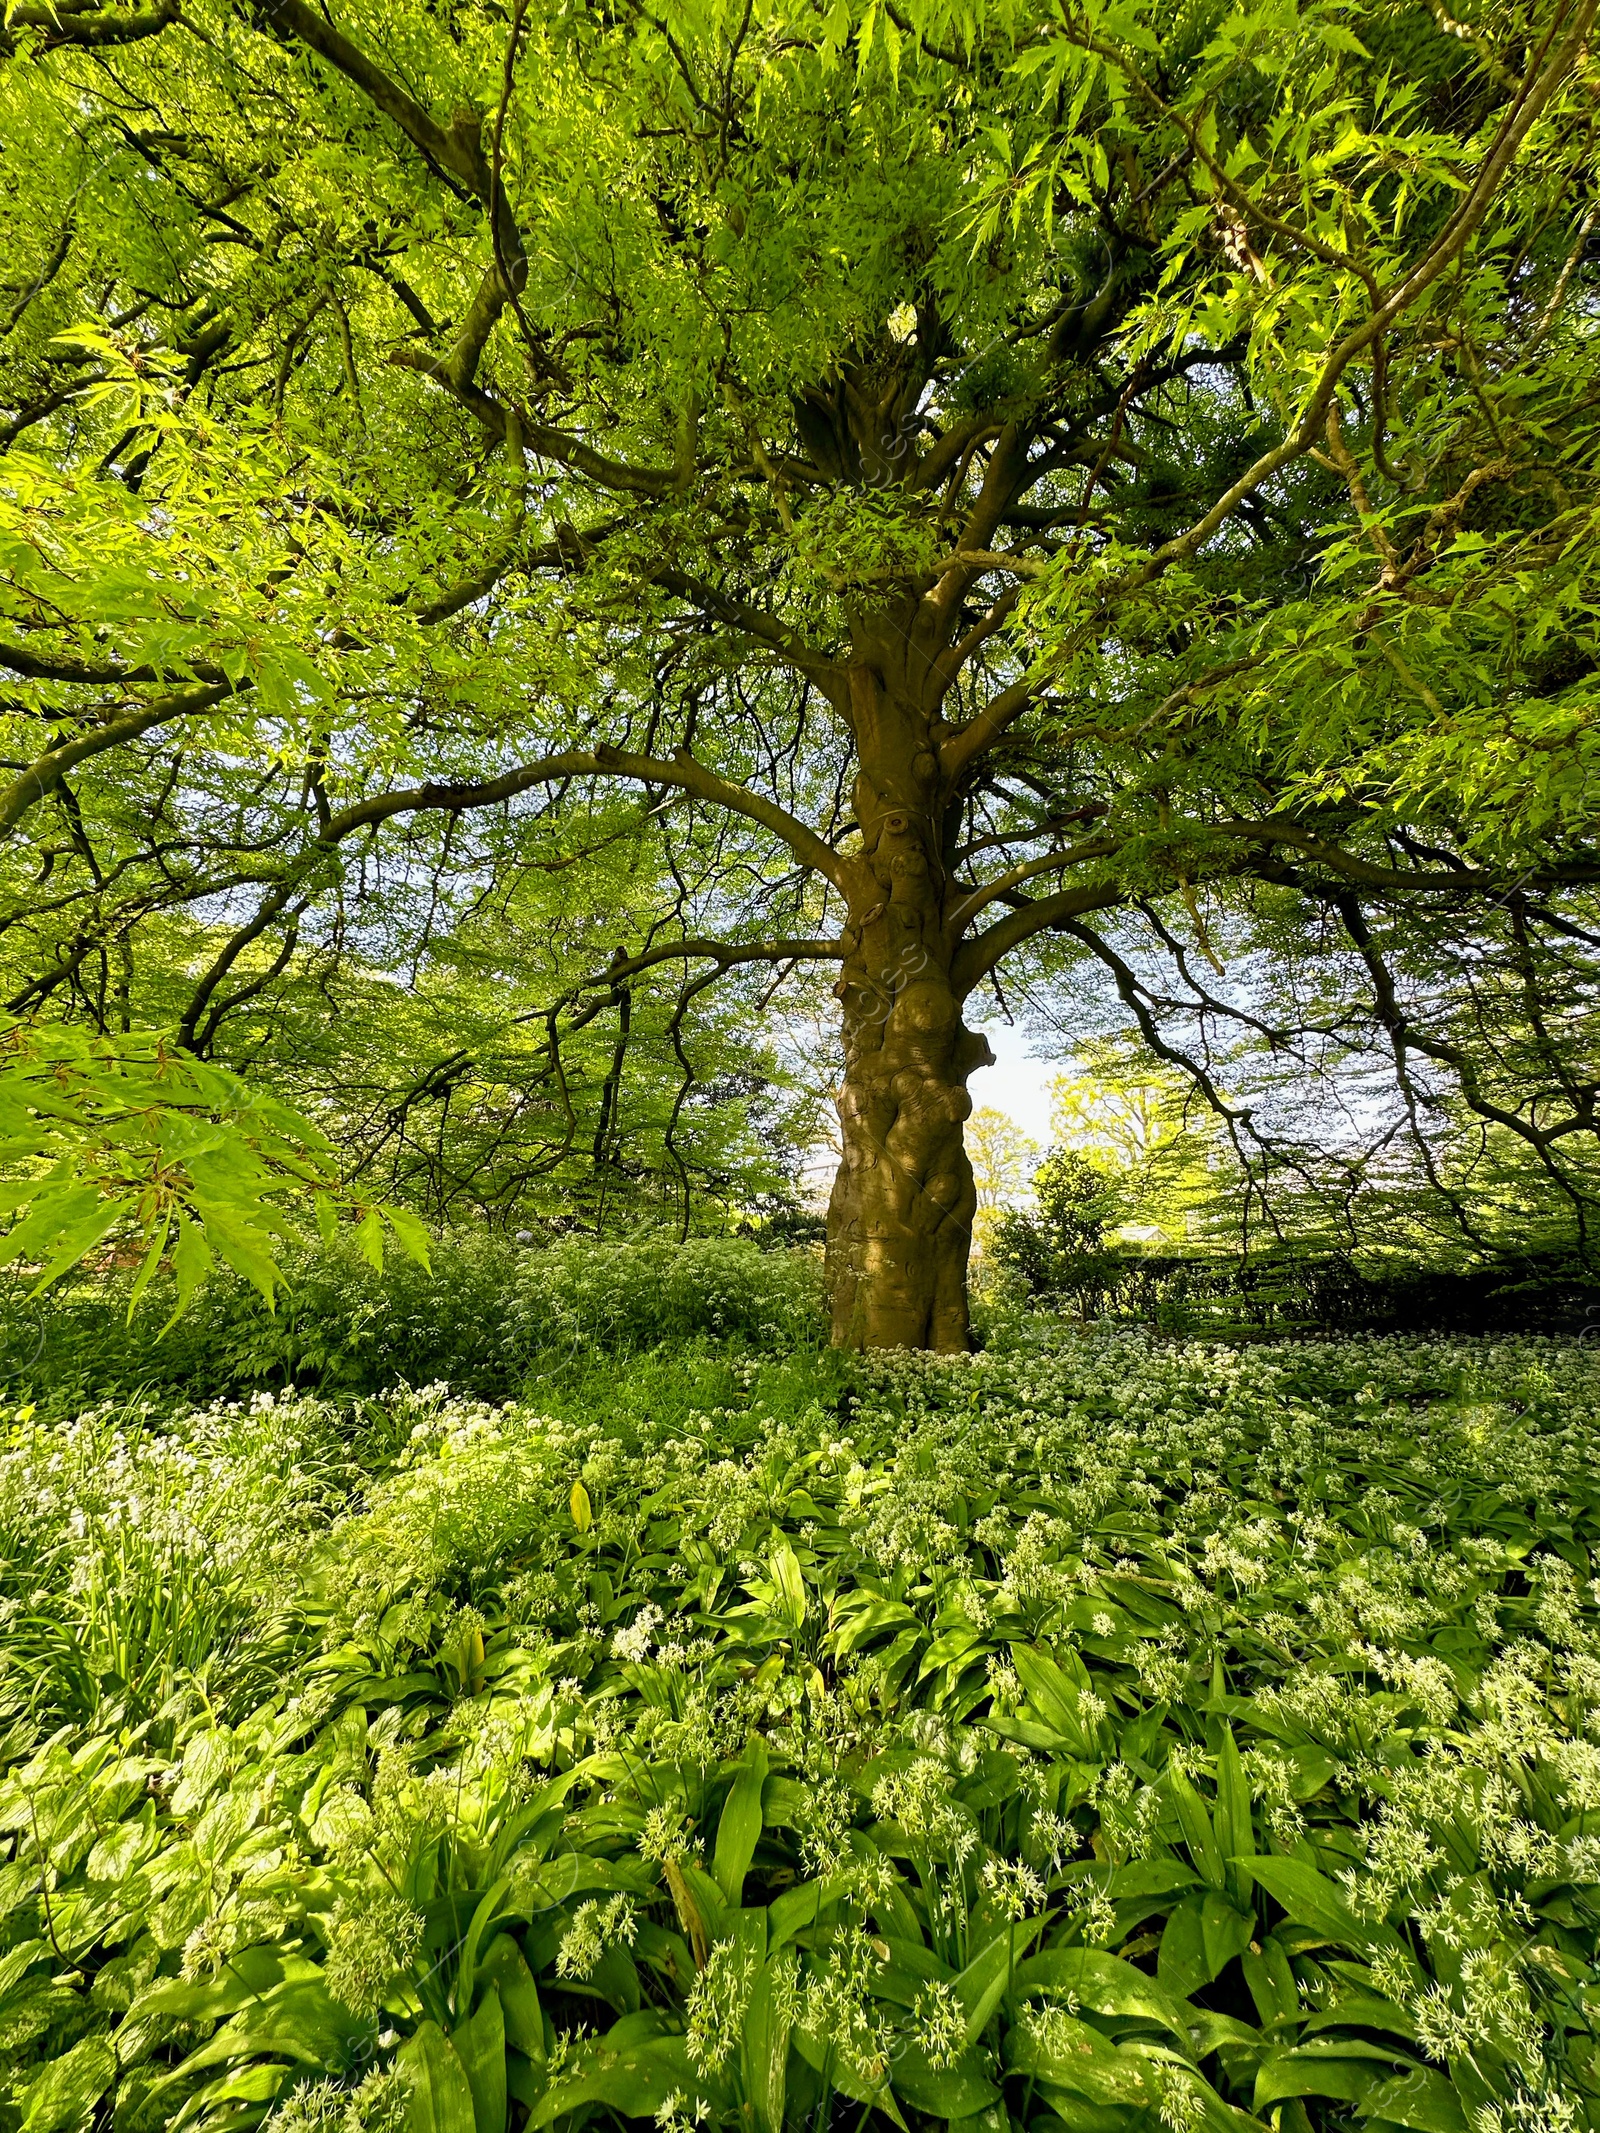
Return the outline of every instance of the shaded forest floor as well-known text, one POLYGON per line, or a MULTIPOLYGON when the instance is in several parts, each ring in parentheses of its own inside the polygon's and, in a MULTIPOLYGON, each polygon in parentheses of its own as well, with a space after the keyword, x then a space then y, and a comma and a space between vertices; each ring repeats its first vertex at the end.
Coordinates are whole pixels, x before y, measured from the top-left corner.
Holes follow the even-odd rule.
POLYGON ((12 1395, 0 1435, 0 2130, 396 2126, 467 2133, 640 2118, 755 2128, 962 2121, 968 2132, 1348 2126, 1482 2133, 1600 2123, 1594 2037, 1600 1834, 1600 1355, 1574 1342, 1366 1340, 1228 1349, 1082 1331, 1043 1316, 997 1326, 979 1358, 855 1363, 759 1327, 684 1330, 633 1356, 579 1345, 533 1371, 510 1406, 436 1387, 340 1397, 285 1391, 192 1405, 173 1387, 80 1410, 12 1395))

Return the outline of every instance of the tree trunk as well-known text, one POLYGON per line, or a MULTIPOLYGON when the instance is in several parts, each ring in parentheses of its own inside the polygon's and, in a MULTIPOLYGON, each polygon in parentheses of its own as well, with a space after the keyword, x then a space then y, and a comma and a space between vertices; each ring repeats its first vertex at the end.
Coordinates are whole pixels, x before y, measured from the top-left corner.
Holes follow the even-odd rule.
POLYGON ((834 1341, 839 1345, 964 1351, 969 1345, 967 1270, 976 1195, 962 1129, 973 1105, 965 1087, 970 1072, 994 1059, 984 1038, 966 1029, 952 980, 932 757, 926 748, 905 747, 895 774, 858 780, 857 801, 866 868, 877 889, 874 902, 851 914, 838 993, 844 1008, 845 1077, 838 1101, 843 1151, 829 1207, 827 1261, 834 1341))

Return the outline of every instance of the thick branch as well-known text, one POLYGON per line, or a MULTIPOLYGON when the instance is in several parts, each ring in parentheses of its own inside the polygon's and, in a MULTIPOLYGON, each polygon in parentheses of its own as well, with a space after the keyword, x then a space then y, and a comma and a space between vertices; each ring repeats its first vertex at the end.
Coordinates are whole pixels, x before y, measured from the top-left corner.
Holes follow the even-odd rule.
POLYGON ((382 795, 355 804, 331 817, 321 841, 334 844, 364 827, 374 827, 398 815, 431 810, 459 811, 500 804, 537 786, 576 777, 612 777, 682 790, 761 824, 783 840, 801 861, 848 895, 851 881, 849 866, 809 828, 778 805, 724 779, 680 750, 668 761, 602 745, 591 751, 566 751, 474 785, 429 784, 382 795))
POLYGON ((1103 837, 1084 841, 1064 851, 1018 863, 993 881, 972 890, 948 913, 946 925, 952 935, 956 934, 984 909, 1007 895, 1026 881, 1065 867, 1108 856, 1117 849, 1117 840, 1103 837))
POLYGON ((1023 903, 964 946, 957 954, 952 969, 952 985, 958 997, 965 997, 1013 948, 1041 933, 1052 930, 1069 930, 1069 922, 1090 911, 1113 908, 1125 901, 1123 892, 1114 886, 1102 885, 1064 890, 1048 898, 1023 903))
POLYGON ((179 0, 159 0, 146 12, 103 9, 92 0, 24 0, 6 11, 4 26, 0 31, 0 55, 10 56, 18 49, 13 32, 20 27, 42 30, 38 50, 49 51, 63 47, 106 48, 132 43, 157 35, 179 19, 179 0))
MULTIPOLYGON (((130 667, 115 661, 93 663, 68 657, 36 654, 21 646, 0 642, 0 666, 33 680, 95 686, 143 686, 173 679, 172 675, 147 665, 130 667)), ((230 680, 221 669, 204 663, 196 663, 188 669, 202 683, 221 685, 230 680)))
POLYGON ((37 802, 59 785, 62 778, 79 763, 133 740, 158 725, 206 710, 251 686, 247 681, 236 683, 228 681, 179 696, 160 698, 138 711, 96 729, 39 757, 0 796, 0 836, 6 835, 37 802))
MULTIPOLYGON (((1201 827, 1201 834, 1214 834, 1291 849, 1328 867, 1335 874, 1370 887, 1406 893, 1427 892, 1460 893, 1464 888, 1492 894, 1505 888, 1505 876, 1455 866, 1440 873, 1408 872, 1373 864, 1288 823, 1229 820, 1201 827)), ((1600 858, 1518 875, 1518 879, 1533 887, 1572 885, 1600 879, 1600 858)))
POLYGON ((360 88, 377 109, 395 123, 428 159, 453 177, 486 207, 489 181, 475 115, 463 114, 464 121, 444 128, 372 60, 305 0, 268 0, 264 12, 273 23, 318 54, 360 88))
POLYGON ((668 961, 709 959, 724 967, 757 962, 775 963, 804 960, 835 960, 842 956, 845 946, 839 939, 807 938, 785 938, 728 944, 706 937, 693 937, 662 944, 631 958, 620 959, 575 989, 573 996, 614 985, 668 961))
POLYGON ((989 750, 1006 730, 1025 714, 1036 698, 1036 684, 1030 679, 1025 679, 1000 692, 971 719, 944 742, 940 750, 941 767, 947 779, 954 780, 976 758, 989 750))
POLYGON ((838 667, 775 619, 701 579, 673 569, 661 568, 652 573, 654 581, 721 621, 776 651, 803 676, 814 681, 832 701, 840 701, 844 685, 838 667))

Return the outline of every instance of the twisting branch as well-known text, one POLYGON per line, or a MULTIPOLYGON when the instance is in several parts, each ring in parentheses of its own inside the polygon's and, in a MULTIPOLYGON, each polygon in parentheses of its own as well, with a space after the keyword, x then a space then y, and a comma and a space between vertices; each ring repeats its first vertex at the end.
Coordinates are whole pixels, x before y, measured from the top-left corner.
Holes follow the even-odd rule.
POLYGON ((847 894, 854 877, 854 865, 844 860, 794 816, 772 802, 721 777, 680 750, 669 759, 660 759, 601 744, 591 751, 566 751, 477 784, 430 784, 378 796, 354 804, 332 817, 323 838, 333 844, 362 828, 375 826, 398 815, 427 811, 457 811, 499 804, 537 786, 577 777, 611 777, 679 789, 761 824, 779 837, 807 865, 847 894))
POLYGON ((1484 1088, 1477 1063, 1462 1047, 1419 1030, 1402 1005, 1392 976, 1355 896, 1343 891, 1329 898, 1369 975, 1377 1017, 1391 1044, 1401 1088, 1412 1117, 1414 1136, 1429 1168, 1430 1180, 1455 1207, 1455 1199, 1437 1178, 1416 1114, 1418 1100, 1407 1057, 1412 1051, 1452 1070, 1467 1107, 1478 1117, 1509 1132, 1530 1148, 1547 1176, 1573 1205, 1581 1241, 1586 1241, 1588 1209, 1600 1204, 1600 1195, 1581 1190, 1552 1155, 1552 1143, 1573 1131, 1597 1133, 1593 1107, 1554 1128, 1547 1128, 1492 1100, 1484 1088))
POLYGON ((1060 891, 1051 897, 1034 900, 1018 899, 1018 907, 968 942, 956 955, 952 968, 952 986, 958 998, 965 998, 1016 946, 1046 931, 1072 932, 1071 921, 1092 911, 1116 908, 1126 900, 1123 890, 1113 885, 1094 885, 1060 891))
POLYGON ((0 795, 0 837, 9 834, 32 807, 61 784, 62 779, 77 765, 130 742, 158 726, 206 711, 253 686, 247 678, 238 682, 228 681, 151 701, 137 711, 111 721, 54 748, 30 763, 0 795))

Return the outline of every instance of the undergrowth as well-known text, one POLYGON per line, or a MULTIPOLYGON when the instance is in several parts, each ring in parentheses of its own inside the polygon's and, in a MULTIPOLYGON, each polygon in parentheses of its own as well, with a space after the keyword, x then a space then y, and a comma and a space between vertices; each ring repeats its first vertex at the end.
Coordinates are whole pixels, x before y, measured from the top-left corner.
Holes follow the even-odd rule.
POLYGON ((429 1269, 393 1252, 380 1272, 368 1264, 351 1234, 301 1240, 284 1249, 285 1286, 274 1311, 242 1276, 219 1270, 173 1324, 171 1280, 158 1278, 130 1321, 129 1275, 89 1278, 43 1302, 29 1302, 26 1280, 0 1295, 0 1385, 26 1381, 35 1400, 61 1412, 105 1397, 157 1390, 191 1402, 293 1387, 350 1396, 445 1378, 456 1390, 499 1399, 520 1395, 530 1378, 585 1370, 594 1359, 633 1355, 665 1342, 741 1341, 773 1352, 824 1339, 821 1258, 802 1249, 764 1251, 748 1239, 647 1237, 609 1243, 582 1236, 529 1249, 500 1234, 464 1230, 434 1236, 429 1269))
POLYGON ((850 1363, 811 1348, 770 1360, 716 1345, 548 1366, 528 1402, 497 1407, 435 1387, 342 1403, 298 1393, 190 1409, 148 1399, 54 1422, 15 1407, 0 1452, 0 2132, 362 2128, 481 2133, 654 2119, 665 2129, 960 2125, 961 2133, 1170 2133, 1408 2127, 1420 2133, 1559 2133, 1600 2124, 1594 2033, 1600 1848, 1600 1361, 1581 1344, 1373 1341, 1229 1351, 1072 1331, 1041 1318, 999 1327, 981 1358, 850 1363))

